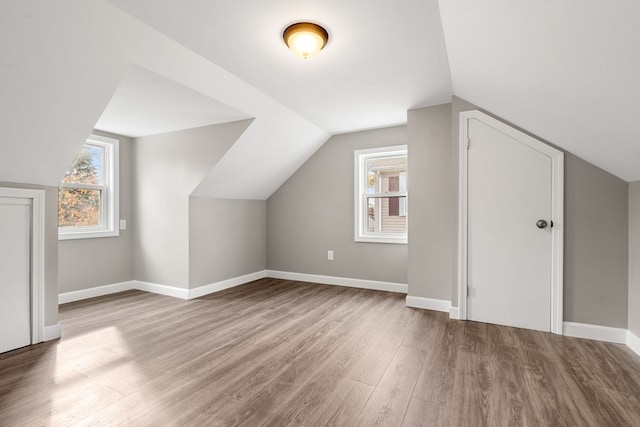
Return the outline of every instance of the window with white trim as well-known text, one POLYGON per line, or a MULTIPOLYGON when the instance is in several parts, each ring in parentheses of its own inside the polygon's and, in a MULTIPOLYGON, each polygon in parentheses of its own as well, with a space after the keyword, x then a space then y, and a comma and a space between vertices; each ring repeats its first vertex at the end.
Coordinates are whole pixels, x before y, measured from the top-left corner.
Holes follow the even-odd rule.
POLYGON ((59 240, 82 238, 106 237, 119 235, 118 222, 119 222, 118 167, 119 154, 118 150, 119 140, 96 135, 90 135, 60 183, 58 198, 58 216, 59 240))
POLYGON ((354 238, 356 242, 399 243, 407 244, 408 210, 407 171, 407 145, 396 146, 354 151, 354 195, 355 229, 354 238))

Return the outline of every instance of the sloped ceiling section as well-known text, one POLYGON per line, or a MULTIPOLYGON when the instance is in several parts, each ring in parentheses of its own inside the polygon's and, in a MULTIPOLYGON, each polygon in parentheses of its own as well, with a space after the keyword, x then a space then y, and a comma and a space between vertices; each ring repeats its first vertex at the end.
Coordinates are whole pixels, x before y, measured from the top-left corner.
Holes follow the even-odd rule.
POLYGON ((600 1, 511 1, 441 0, 440 5, 444 35, 451 69, 453 93, 569 151, 627 181, 640 180, 640 2, 622 0, 600 1))
POLYGON ((448 102, 452 94, 462 97, 626 180, 640 180, 640 2, 636 0, 523 0, 505 1, 483 0, 303 1, 242 1, 214 0, 195 2, 172 0, 157 2, 110 0, 125 11, 205 57, 332 134, 405 122, 406 109, 448 102), (289 53, 279 37, 283 29, 293 21, 308 19, 326 25, 331 38, 325 50, 313 60, 301 61, 289 53))
POLYGON ((132 65, 121 82, 95 126, 96 129, 130 137, 139 137, 247 119, 247 115, 198 92, 142 68, 132 65))
POLYGON ((452 94, 450 76, 437 2, 428 0, 418 1, 395 0, 377 1, 346 0, 334 1, 277 1, 215 0, 199 1, 165 0, 158 2, 110 0, 115 5, 230 72, 325 130, 332 134, 406 123, 406 110, 413 108, 450 102, 452 94), (319 55, 306 61, 294 56, 286 47, 280 35, 290 23, 308 19, 326 26, 329 33, 329 43, 319 55))
POLYGON ((32 2, 0 1, 0 180, 14 182, 56 186, 86 139, 120 81, 126 70, 131 52, 123 32, 115 31, 108 23, 110 18, 121 20, 109 9, 95 4, 52 2, 36 1, 32 2), (119 53, 116 46, 122 49, 119 53))
MULTIPOLYGON (((262 147, 276 140, 278 149, 263 157, 249 156, 229 167, 224 157, 218 164, 228 170, 223 189, 238 198, 266 199, 281 183, 282 175, 290 176, 328 137, 327 133, 258 90, 212 63, 104 1, 25 1, 0 1, 0 88, 1 96, 0 149, 0 180, 5 181, 57 186, 62 175, 93 128, 128 70, 134 65, 189 88, 240 112, 247 117, 256 118, 251 125, 252 132, 245 132, 235 143, 244 154, 253 152, 252 147, 262 147), (292 126, 298 131, 294 134, 285 131, 292 126)), ((219 183, 209 187, 207 196, 218 196, 219 183)))

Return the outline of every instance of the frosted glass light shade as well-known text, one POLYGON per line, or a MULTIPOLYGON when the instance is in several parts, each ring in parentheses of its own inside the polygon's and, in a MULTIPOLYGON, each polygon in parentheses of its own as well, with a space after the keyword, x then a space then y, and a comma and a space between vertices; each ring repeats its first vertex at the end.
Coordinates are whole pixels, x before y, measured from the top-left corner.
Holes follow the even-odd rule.
POLYGON ((283 34, 283 38, 287 46, 297 55, 305 59, 316 55, 326 44, 328 40, 328 34, 326 30, 319 25, 307 22, 302 22, 293 24, 286 28, 283 34))

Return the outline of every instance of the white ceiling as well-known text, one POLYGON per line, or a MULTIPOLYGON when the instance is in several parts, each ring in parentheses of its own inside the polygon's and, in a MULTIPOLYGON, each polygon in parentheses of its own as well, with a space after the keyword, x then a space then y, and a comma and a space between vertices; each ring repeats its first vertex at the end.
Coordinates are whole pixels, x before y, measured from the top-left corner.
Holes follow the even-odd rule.
POLYGON ((452 94, 449 71, 437 3, 432 1, 190 1, 172 0, 155 2, 112 0, 115 5, 235 75, 332 134, 406 123, 406 111, 411 108, 449 102, 452 94), (324 25, 330 34, 329 45, 317 56, 305 61, 293 55, 286 47, 280 35, 289 24, 301 20, 310 20, 324 25))
POLYGON ((333 134, 406 122, 406 109, 449 102, 453 93, 629 181, 640 179, 640 2, 633 0, 583 1, 499 1, 480 0, 348 1, 197 1, 165 0, 161 2, 111 0, 117 7, 235 75, 328 132, 333 134), (280 35, 288 23, 307 19, 325 25, 331 37, 328 46, 316 57, 304 62, 286 49, 280 35))
POLYGON ((250 117, 246 114, 230 107, 201 93, 159 75, 133 65, 124 77, 94 128, 130 137, 138 137, 246 119, 250 117))

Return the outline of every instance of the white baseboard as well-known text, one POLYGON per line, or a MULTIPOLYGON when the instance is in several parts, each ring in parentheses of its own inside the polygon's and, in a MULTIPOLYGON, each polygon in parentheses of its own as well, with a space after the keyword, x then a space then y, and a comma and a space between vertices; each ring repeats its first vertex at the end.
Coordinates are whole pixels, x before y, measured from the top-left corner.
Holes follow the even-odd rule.
POLYGON ((603 341, 622 344, 626 344, 628 331, 626 329, 579 323, 569 322, 563 322, 563 334, 567 336, 590 339, 603 341))
POLYGON ((401 293, 407 293, 407 284, 377 281, 297 273, 268 270, 260 271, 202 286, 192 289, 188 289, 136 280, 58 294, 58 303, 62 304, 115 293, 133 289, 184 299, 192 299, 247 283, 251 281, 267 277, 343 286, 401 293))
POLYGON ((128 290, 134 289, 134 282, 132 281, 118 283, 95 287, 81 290, 62 293, 58 294, 58 304, 62 304, 111 294, 128 290))
POLYGON ((416 308, 431 310, 445 312, 449 313, 451 308, 450 301, 444 300, 434 299, 422 297, 412 296, 407 295, 406 300, 406 306, 416 308))
POLYGON ((61 337, 61 327, 60 323, 56 323, 58 324, 50 325, 45 325, 43 330, 43 334, 42 337, 43 341, 47 341, 57 339, 61 337))
POLYGON ((449 312, 450 314, 450 319, 454 319, 459 320, 460 318, 460 312, 459 307, 451 307, 449 312))
POLYGON ((210 284, 192 289, 187 289, 171 286, 135 280, 76 291, 68 292, 59 294, 57 303, 61 304, 102 296, 134 289, 167 296, 175 297, 183 299, 192 299, 212 293, 247 283, 251 281, 267 277, 267 270, 260 271, 210 284))
POLYGON ((192 299, 241 285, 249 282, 267 277, 267 270, 264 270, 252 273, 225 280, 211 284, 198 287, 188 291, 188 299, 192 299))
POLYGON ((348 278, 310 274, 278 271, 272 270, 267 270, 267 277, 287 280, 291 280, 316 283, 366 289, 402 293, 407 294, 409 285, 400 283, 348 278))
POLYGON ((133 289, 135 289, 152 293, 184 299, 189 299, 189 290, 185 288, 181 288, 172 286, 158 284, 147 282, 135 280, 133 282, 133 289))
POLYGON ((640 355, 640 338, 634 334, 630 331, 627 330, 626 335, 626 345, 633 351, 637 354, 640 355))

